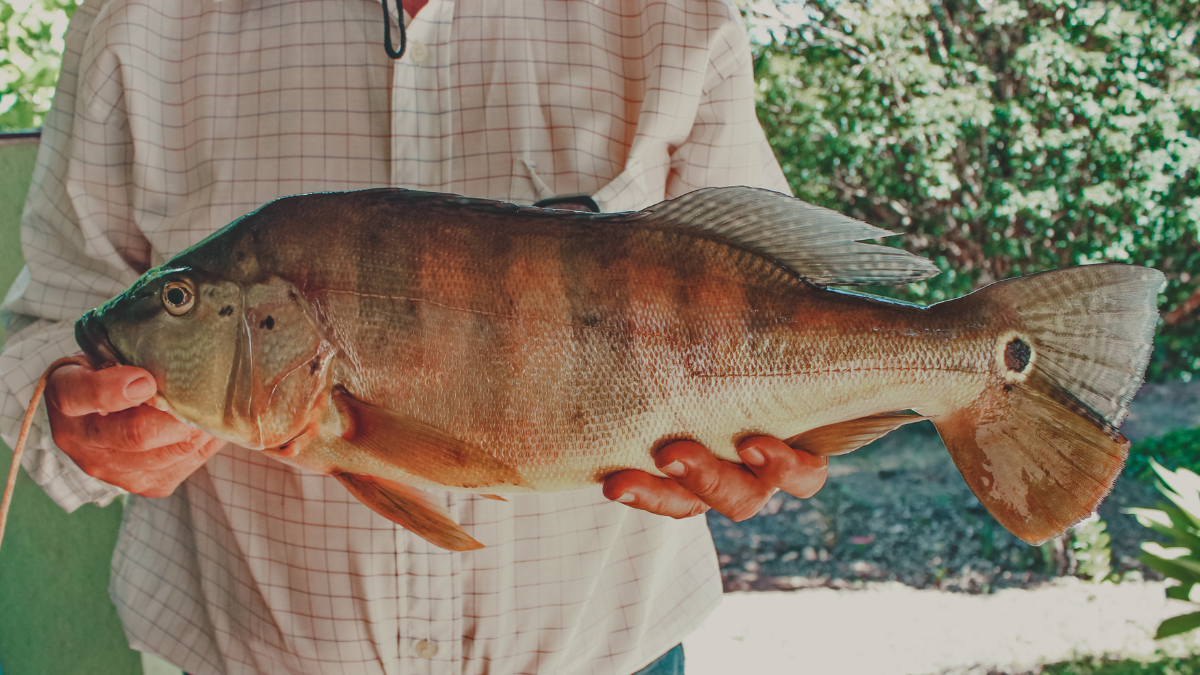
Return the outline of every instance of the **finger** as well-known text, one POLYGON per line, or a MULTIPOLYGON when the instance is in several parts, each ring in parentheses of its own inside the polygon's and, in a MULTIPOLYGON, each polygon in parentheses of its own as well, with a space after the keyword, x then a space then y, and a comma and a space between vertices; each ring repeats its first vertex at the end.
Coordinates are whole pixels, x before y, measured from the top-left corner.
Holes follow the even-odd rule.
POLYGON ((76 365, 62 367, 53 372, 48 381, 45 396, 48 406, 55 408, 67 417, 78 417, 90 414, 106 414, 132 408, 153 397, 157 390, 157 385, 149 372, 132 366, 117 366, 96 370, 76 365))
POLYGON ((82 418, 82 431, 92 447, 131 453, 154 450, 192 439, 202 432, 176 419, 169 414, 146 405, 142 405, 132 409, 119 411, 105 416, 94 414, 82 418))
POLYGON ((608 499, 626 504, 633 508, 675 518, 686 518, 704 513, 710 508, 695 495, 671 479, 657 477, 640 470, 626 470, 615 473, 606 479, 603 488, 603 493, 608 499))
POLYGON ((146 497, 160 498, 168 496, 174 492, 177 487, 214 455, 228 444, 224 441, 210 437, 209 441, 203 444, 199 451, 193 454, 169 468, 155 473, 143 475, 143 484, 135 486, 136 489, 130 491, 146 497))
POLYGON ((118 473, 139 473, 163 471, 183 462, 189 461, 211 441, 212 437, 198 430, 194 435, 183 441, 148 450, 135 452, 127 452, 116 450, 108 450, 98 453, 98 462, 102 461, 109 472, 118 473))
POLYGON ((762 480, 799 498, 810 498, 824 486, 828 475, 828 458, 812 455, 801 450, 793 449, 781 440, 765 436, 755 436, 744 440, 738 444, 739 455, 748 468, 762 480))
POLYGON ((182 482, 203 465, 210 457, 218 452, 226 445, 225 441, 209 437, 209 441, 201 444, 195 451, 169 467, 157 471, 135 472, 113 476, 113 480, 107 481, 132 493, 148 497, 160 498, 171 495, 182 482))
POLYGON ((678 441, 665 446, 655 456, 655 464, 683 487, 694 494, 706 504, 735 521, 745 520, 757 513, 774 492, 773 486, 758 478, 752 471, 738 464, 722 461, 702 446, 692 441, 678 441))

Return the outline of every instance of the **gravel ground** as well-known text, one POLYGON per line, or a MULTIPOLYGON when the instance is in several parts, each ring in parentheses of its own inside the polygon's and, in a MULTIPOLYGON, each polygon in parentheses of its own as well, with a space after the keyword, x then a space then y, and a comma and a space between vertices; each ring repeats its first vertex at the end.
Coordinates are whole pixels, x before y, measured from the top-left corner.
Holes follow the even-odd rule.
MULTIPOLYGON (((799 500, 780 492, 756 518, 737 524, 716 513, 708 517, 720 556, 727 591, 798 589, 816 587, 853 588, 871 581, 898 581, 912 587, 983 593, 1009 587, 1034 587, 1075 569, 1064 540, 1056 540, 1039 549, 1023 543, 994 522, 963 481, 931 424, 923 423, 903 428, 867 448, 832 460, 829 481, 823 490, 811 500, 799 500)), ((1133 506, 1151 506, 1157 501, 1157 492, 1151 487, 1123 477, 1098 511, 1112 537, 1113 569, 1152 580, 1160 577, 1136 561, 1140 545, 1150 532, 1121 510, 1133 506)), ((1131 408, 1131 416, 1122 430, 1133 441, 1186 425, 1200 425, 1200 384, 1146 385, 1131 408)))
POLYGON ((1157 649, 1176 656, 1200 652, 1200 636, 1192 634, 1155 643, 1151 635, 1162 619, 1188 611, 1185 603, 1166 600, 1161 582, 1093 584, 1067 577, 1031 590, 1008 588, 986 596, 915 589, 896 582, 871 582, 858 591, 821 588, 801 591, 727 594, 721 608, 684 642, 688 675, 729 675, 733 673, 803 673, 807 675, 889 675, 1035 673, 1040 665, 1089 656, 1153 659, 1157 649))

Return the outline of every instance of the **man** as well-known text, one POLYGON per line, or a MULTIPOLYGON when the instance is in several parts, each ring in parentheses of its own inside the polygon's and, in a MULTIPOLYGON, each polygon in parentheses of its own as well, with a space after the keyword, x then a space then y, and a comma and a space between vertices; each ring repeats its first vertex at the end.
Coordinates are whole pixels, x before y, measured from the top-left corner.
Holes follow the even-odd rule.
MULTIPOLYGON (((280 195, 392 185, 528 203, 561 194, 588 193, 606 212, 636 209, 705 186, 740 184, 787 189, 755 118, 748 43, 736 11, 719 0, 601 3, 578 0, 437 0, 406 4, 407 52, 395 62, 385 52, 377 0, 103 0, 80 7, 72 22, 54 109, 49 116, 23 228, 27 269, 5 302, 13 317, 0 365, 4 437, 11 442, 36 377, 52 359, 74 351, 72 322, 156 265, 233 219, 280 195)), ((433 493, 486 549, 464 554, 443 551, 370 512, 330 478, 301 472, 242 448, 230 447, 143 404, 156 387, 143 370, 117 366, 106 371, 62 368, 47 387, 47 412, 23 464, 68 511, 85 502, 106 503, 123 491, 158 499, 131 498, 113 562, 112 593, 133 648, 157 653, 191 673, 634 673, 674 647, 717 604, 721 583, 703 518, 683 518, 713 507, 737 519, 753 515, 777 486, 807 497, 825 482, 825 463, 770 438, 748 439, 739 448, 748 468, 718 461, 694 443, 672 443, 655 460, 673 479, 622 471, 599 491, 527 496, 499 502, 453 493, 433 493)))

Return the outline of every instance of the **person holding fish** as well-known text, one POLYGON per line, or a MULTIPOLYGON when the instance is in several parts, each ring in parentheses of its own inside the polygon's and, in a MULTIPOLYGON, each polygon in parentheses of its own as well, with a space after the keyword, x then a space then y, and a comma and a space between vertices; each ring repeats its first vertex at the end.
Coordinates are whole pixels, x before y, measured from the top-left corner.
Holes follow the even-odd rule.
MULTIPOLYGON (((384 7, 384 25, 402 34, 403 55, 381 42, 380 5, 376 0, 250 1, 90 0, 75 13, 23 225, 27 267, 5 302, 10 335, 0 358, 3 434, 11 445, 39 372, 76 349, 74 322, 154 267, 264 203, 291 194, 397 186, 528 204, 562 195, 585 195, 605 212, 634 211, 706 186, 746 185, 789 190, 756 119, 749 44, 737 10, 721 0, 600 3, 553 0, 429 0, 384 7)), ((46 386, 47 417, 36 422, 23 466, 67 510, 132 492, 114 559, 111 591, 132 647, 160 655, 190 673, 590 673, 679 672, 678 644, 719 602, 721 581, 702 513, 712 508, 738 520, 754 515, 777 488, 808 498, 825 483, 827 461, 760 434, 737 438, 737 463, 720 459, 694 440, 646 446, 647 470, 606 471, 601 489, 510 496, 506 501, 460 492, 429 491, 405 504, 454 518, 396 524, 370 511, 369 485, 304 471, 181 422, 166 406, 151 372, 128 364, 99 369, 76 365, 56 369, 46 386), (444 548, 476 548, 447 533, 452 525, 487 546, 461 554, 444 548)), ((306 257, 327 255, 336 227, 304 242, 306 257)), ((197 289, 183 285, 162 290, 164 301, 184 307, 197 289)), ((218 329, 213 323, 181 338, 199 344, 218 329)), ((481 291, 500 280, 478 276, 461 282, 481 291)), ((219 366, 211 355, 194 362, 200 370, 219 366)))

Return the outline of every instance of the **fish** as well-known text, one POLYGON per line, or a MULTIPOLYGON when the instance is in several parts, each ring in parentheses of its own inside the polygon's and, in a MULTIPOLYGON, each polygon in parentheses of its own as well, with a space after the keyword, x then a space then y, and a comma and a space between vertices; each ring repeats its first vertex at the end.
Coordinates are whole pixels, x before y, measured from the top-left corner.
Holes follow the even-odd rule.
POLYGON ((301 469, 332 476, 370 509, 444 549, 466 551, 482 547, 425 490, 455 490, 496 497, 594 487, 614 472, 632 468, 663 476, 652 460, 656 450, 672 440, 694 439, 723 460, 739 462, 735 444, 751 435, 770 435, 815 456, 844 455, 912 422, 931 420, 969 487, 998 522, 1025 542, 1040 544, 1093 513, 1122 470, 1130 443, 1118 431, 1150 359, 1162 272, 1125 263, 1068 267, 993 283, 962 297, 926 307, 843 290, 837 286, 911 283, 939 273, 932 261, 897 248, 869 242, 893 233, 780 193, 748 187, 705 188, 639 211, 604 214, 548 209, 399 188, 289 196, 267 203, 142 276, 127 291, 77 320, 76 340, 91 362, 144 367, 158 383, 157 405, 188 424, 301 469))

